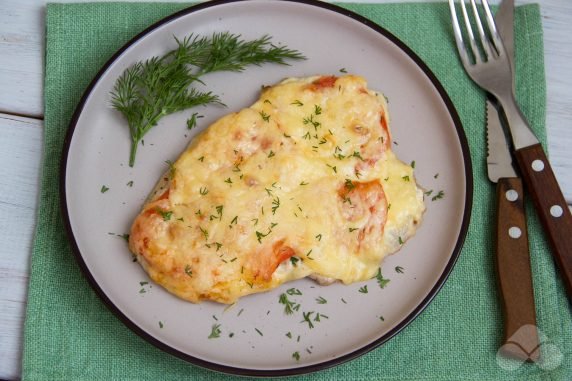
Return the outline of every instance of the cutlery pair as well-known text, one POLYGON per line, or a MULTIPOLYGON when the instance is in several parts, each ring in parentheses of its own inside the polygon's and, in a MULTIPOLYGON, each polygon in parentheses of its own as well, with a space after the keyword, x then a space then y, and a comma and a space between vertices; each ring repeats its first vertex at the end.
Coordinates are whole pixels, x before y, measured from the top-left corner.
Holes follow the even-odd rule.
MULTIPOLYGON (((461 61, 466 71, 476 84, 488 92, 499 104, 508 124, 514 155, 550 242, 554 258, 558 264, 568 294, 572 299, 572 218, 547 158, 538 140, 533 133, 515 101, 514 92, 513 39, 512 15, 514 0, 505 0, 497 14, 498 30, 493 18, 487 0, 482 0, 482 11, 480 15, 475 0, 471 0, 472 16, 478 32, 478 41, 474 36, 467 8, 462 0, 461 9, 469 42, 469 49, 465 45, 456 12, 454 0, 449 0, 455 38, 461 61), (483 12, 486 25, 481 22, 483 12)), ((505 318, 505 335, 503 348, 508 356, 535 361, 539 359, 537 328, 528 328, 526 334, 522 334, 522 327, 535 327, 536 323, 523 198, 522 182, 514 170, 508 144, 499 120, 499 115, 491 102, 487 100, 487 131, 488 153, 487 161, 490 181, 497 182, 498 215, 497 238, 497 264, 505 318)))

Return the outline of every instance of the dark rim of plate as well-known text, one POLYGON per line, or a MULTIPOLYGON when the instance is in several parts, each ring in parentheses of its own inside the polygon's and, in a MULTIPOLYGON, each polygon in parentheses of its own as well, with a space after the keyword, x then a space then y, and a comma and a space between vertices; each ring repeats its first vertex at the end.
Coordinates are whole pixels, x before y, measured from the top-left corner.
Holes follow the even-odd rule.
POLYGON ((66 190, 66 174, 69 151, 76 126, 87 100, 93 89, 111 65, 133 44, 166 23, 200 10, 230 3, 247 2, 252 0, 214 0, 189 7, 164 18, 149 27, 130 40, 105 63, 86 89, 73 115, 64 141, 62 157, 60 165, 60 204, 66 230, 76 260, 92 288, 109 309, 132 331, 160 349, 179 358, 201 367, 220 372, 242 376, 275 377, 304 374, 326 369, 354 359, 367 353, 388 341, 413 321, 428 305, 440 290, 451 272, 459 256, 467 234, 471 214, 473 193, 472 166, 467 139, 457 112, 447 93, 431 70, 413 51, 390 32, 368 19, 342 7, 316 0, 282 0, 290 2, 299 3, 321 8, 349 17, 374 30, 392 42, 410 57, 430 80, 445 104, 454 123, 462 150, 465 170, 466 194, 462 225, 452 255, 437 282, 428 294, 407 317, 382 337, 348 354, 321 363, 293 368, 267 370, 242 368, 223 365, 193 357, 174 348, 152 336, 129 319, 107 296, 94 278, 84 260, 75 239, 68 212, 66 190))

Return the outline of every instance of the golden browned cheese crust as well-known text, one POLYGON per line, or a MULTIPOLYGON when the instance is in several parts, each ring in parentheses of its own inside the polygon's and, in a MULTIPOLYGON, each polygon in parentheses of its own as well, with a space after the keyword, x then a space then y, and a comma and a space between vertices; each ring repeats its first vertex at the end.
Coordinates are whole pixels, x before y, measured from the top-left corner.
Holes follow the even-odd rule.
POLYGON ((223 117, 197 136, 172 167, 134 222, 130 234, 130 249, 153 280, 177 296, 192 302, 211 300, 230 304, 243 296, 272 289, 285 282, 310 276, 322 282, 339 281, 347 284, 372 278, 385 256, 394 252, 414 233, 425 209, 422 192, 416 184, 412 168, 398 160, 392 152, 387 107, 384 96, 368 89, 366 81, 359 76, 347 75, 342 77, 322 76, 286 80, 274 86, 264 88, 258 101, 250 107, 223 117))

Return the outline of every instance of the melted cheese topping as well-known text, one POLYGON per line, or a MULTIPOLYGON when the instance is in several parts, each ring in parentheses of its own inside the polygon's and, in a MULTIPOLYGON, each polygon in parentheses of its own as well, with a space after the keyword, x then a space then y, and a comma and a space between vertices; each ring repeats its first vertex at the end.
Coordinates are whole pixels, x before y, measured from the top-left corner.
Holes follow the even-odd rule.
POLYGON ((425 209, 422 192, 416 185, 412 168, 397 159, 391 149, 387 107, 384 96, 367 89, 364 78, 349 75, 341 77, 327 76, 285 80, 277 85, 263 89, 260 99, 250 107, 223 117, 198 136, 175 163, 169 175, 135 221, 130 236, 130 247, 152 279, 183 299, 195 302, 208 299, 230 304, 242 296, 271 289, 285 282, 309 276, 340 281, 347 284, 372 278, 385 256, 398 250, 406 239, 413 235, 425 209))

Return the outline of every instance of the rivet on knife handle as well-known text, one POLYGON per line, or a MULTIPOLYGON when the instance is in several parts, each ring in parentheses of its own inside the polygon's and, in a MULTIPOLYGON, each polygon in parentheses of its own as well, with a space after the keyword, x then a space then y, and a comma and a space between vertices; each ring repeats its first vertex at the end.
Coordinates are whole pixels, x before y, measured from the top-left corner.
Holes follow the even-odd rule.
POLYGON ((539 341, 536 326, 536 317, 529 251, 527 228, 524 207, 522 180, 516 178, 499 178, 497 188, 498 211, 497 222, 497 267, 504 319, 504 336, 501 351, 504 355, 526 361, 539 361, 539 341))
POLYGON ((537 144, 514 151, 527 188, 533 199, 535 206, 551 245, 554 257, 558 266, 570 300, 572 300, 572 215, 569 210, 549 162, 540 144, 537 144))

